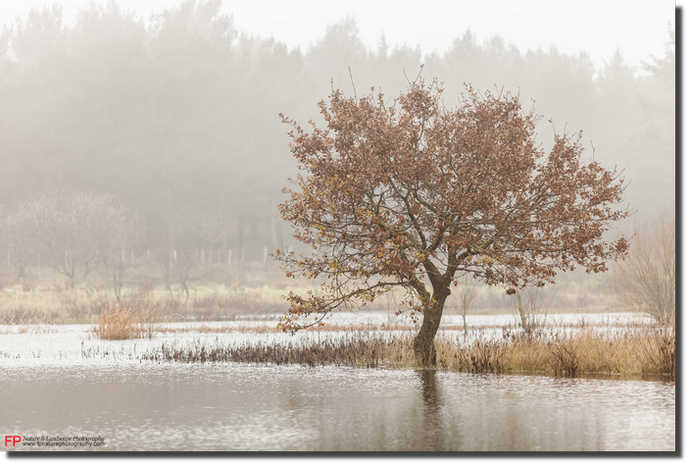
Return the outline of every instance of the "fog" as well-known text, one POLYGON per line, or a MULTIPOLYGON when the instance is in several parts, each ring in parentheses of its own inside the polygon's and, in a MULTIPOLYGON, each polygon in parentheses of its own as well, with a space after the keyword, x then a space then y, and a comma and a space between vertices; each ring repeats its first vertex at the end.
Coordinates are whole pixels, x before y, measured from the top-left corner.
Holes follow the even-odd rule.
MULTIPOLYGON (((328 27, 350 16, 356 20, 360 38, 366 47, 375 48, 383 34, 391 46, 420 47, 424 54, 447 52, 457 35, 470 27, 480 43, 497 34, 502 36, 521 51, 547 49, 554 44, 561 52, 573 55, 583 52, 588 54, 597 68, 603 65, 619 47, 625 58, 637 68, 652 56, 663 54, 668 22, 674 27, 674 2, 670 0, 638 0, 632 3, 625 0, 608 0, 604 2, 593 0, 563 1, 540 0, 491 2, 476 2, 472 0, 426 0, 422 3, 400 0, 391 9, 388 0, 350 0, 341 2, 314 0, 287 2, 279 0, 235 0, 223 2, 219 11, 232 15, 237 29, 245 34, 274 38, 292 49, 297 48, 305 52, 322 38, 328 27)), ((146 22, 155 13, 178 4, 180 0, 116 0, 121 7, 133 12, 146 22)), ((8 0, 0 3, 0 24, 8 24, 16 17, 25 17, 30 9, 52 4, 50 0, 8 0)), ((64 25, 73 26, 80 11, 91 3, 105 4, 110 0, 62 0, 64 25)))
MULTIPOLYGON (((605 44, 608 56, 594 58, 584 50, 591 48, 587 31, 581 33, 581 46, 571 37, 558 43, 520 41, 480 24, 437 34, 448 41, 422 50, 423 35, 410 34, 405 44, 403 32, 375 28, 371 15, 364 15, 368 39, 363 40, 358 19, 353 16, 319 22, 321 36, 286 42, 264 32, 238 28, 230 2, 142 2, 157 13, 143 16, 113 2, 61 9, 59 3, 27 12, 9 11, 0 39, 0 214, 7 218, 44 193, 108 195, 137 226, 126 248, 136 255, 205 250, 227 262, 229 250, 245 250, 247 260, 261 260, 265 249, 296 246, 289 225, 280 220, 276 207, 298 169, 289 151, 288 126, 280 122, 279 112, 303 124, 318 117, 317 101, 327 98, 333 86, 353 95, 352 79, 360 93, 371 87, 394 99, 423 66, 422 76, 428 81, 436 78, 443 83, 447 105, 454 105, 467 82, 480 91, 501 89, 519 95, 525 108, 545 116, 536 130, 546 146, 554 131, 582 131, 588 156, 608 168, 622 170, 629 184, 624 199, 637 213, 617 231, 630 233, 632 221, 652 221, 659 212, 675 210, 675 82, 674 27, 666 25, 636 33, 650 47, 630 61, 631 51, 605 44)), ((606 25, 591 19, 596 35, 606 25)), ((639 25, 637 15, 628 22, 639 25)))

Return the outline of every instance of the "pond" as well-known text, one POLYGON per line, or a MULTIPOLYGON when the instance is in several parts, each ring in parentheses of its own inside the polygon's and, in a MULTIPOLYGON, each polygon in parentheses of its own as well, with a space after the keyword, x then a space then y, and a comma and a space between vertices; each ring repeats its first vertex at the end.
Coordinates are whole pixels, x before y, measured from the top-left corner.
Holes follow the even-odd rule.
MULTIPOLYGON (((483 375, 438 371, 258 365, 230 363, 187 364, 142 362, 128 355, 171 339, 179 340, 183 333, 166 334, 151 341, 99 341, 87 338, 87 327, 63 326, 44 334, 0 334, 0 391, 4 395, 0 427, 4 435, 20 436, 23 440, 13 447, 11 443, 3 450, 74 450, 72 438, 102 438, 104 443, 78 446, 79 450, 200 451, 675 451, 675 382, 657 380, 499 375, 483 375), (82 358, 84 347, 101 347, 101 357, 82 358), (58 440, 41 446, 30 446, 32 439, 44 437, 58 440)), ((204 334, 207 339, 279 337, 274 334, 204 334)))

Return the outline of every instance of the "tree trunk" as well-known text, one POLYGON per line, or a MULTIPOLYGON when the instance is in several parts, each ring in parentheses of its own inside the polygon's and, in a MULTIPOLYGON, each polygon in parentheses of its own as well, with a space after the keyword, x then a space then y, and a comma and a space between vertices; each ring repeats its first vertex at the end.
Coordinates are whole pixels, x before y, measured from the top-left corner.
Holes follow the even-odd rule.
POLYGON ((422 366, 434 366, 436 363, 436 351, 434 339, 440 324, 446 298, 449 296, 450 292, 449 288, 443 289, 441 293, 436 292, 431 302, 424 311, 423 321, 419 332, 413 341, 413 345, 416 361, 422 366))
POLYGON ((171 187, 169 181, 166 184, 166 199, 167 229, 168 235, 167 239, 168 257, 168 268, 172 270, 173 262, 173 255, 175 248, 175 236, 173 214, 173 209, 171 187))
POLYGON ((237 222, 238 244, 238 249, 241 250, 244 248, 244 239, 245 219, 243 215, 238 217, 237 218, 237 222))
POLYGON ((518 309, 522 327, 524 331, 529 332, 530 330, 528 320, 523 308, 521 292, 517 291, 518 309))

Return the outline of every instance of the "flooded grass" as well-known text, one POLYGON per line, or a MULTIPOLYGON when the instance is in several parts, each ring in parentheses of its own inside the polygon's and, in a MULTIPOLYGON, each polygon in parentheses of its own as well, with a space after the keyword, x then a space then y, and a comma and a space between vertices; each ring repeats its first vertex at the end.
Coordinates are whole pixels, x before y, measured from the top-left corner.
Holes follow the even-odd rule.
MULTIPOLYGON (((208 308, 208 315, 219 313, 230 301, 225 297, 220 298, 209 292, 191 299, 189 307, 197 306, 192 317, 173 313, 149 293, 148 297, 126 302, 108 302, 101 294, 85 294, 78 298, 66 292, 60 294, 63 303, 69 301, 71 314, 54 317, 48 315, 52 310, 36 295, 12 296, 12 302, 23 305, 3 314, 7 326, 0 326, 0 337, 26 336, 54 332, 57 326, 27 323, 67 322, 72 317, 78 319, 95 312, 87 338, 108 341, 121 341, 159 336, 168 341, 156 347, 154 338, 132 358, 143 361, 200 363, 209 362, 233 362, 267 364, 329 365, 363 367, 415 368, 412 340, 419 328, 409 320, 395 317, 380 311, 376 322, 365 314, 334 318, 324 327, 315 327, 301 332, 305 337, 289 340, 279 334, 274 315, 260 313, 265 301, 257 300, 253 315, 232 314, 226 310, 223 319, 212 322, 199 317, 202 308, 208 308), (178 340, 189 340, 195 333, 201 336, 195 343, 183 343, 178 340), (212 341, 210 334, 217 334, 217 341, 212 341)), ((436 369, 478 373, 520 373, 577 376, 595 374, 675 376, 675 325, 663 325, 627 314, 608 313, 595 315, 570 315, 562 319, 555 314, 544 315, 526 332, 508 314, 488 319, 476 314, 467 334, 452 316, 441 327, 436 339, 437 361, 436 369)), ((93 347, 80 352, 85 359, 98 358, 116 349, 104 343, 102 347, 93 347)), ((257 296, 248 292, 232 298, 244 304, 257 296)))
POLYGON ((265 364, 296 364, 309 366, 324 365, 363 367, 371 368, 380 367, 403 367, 413 361, 413 351, 411 347, 411 338, 404 336, 391 339, 360 332, 356 332, 347 336, 342 340, 327 339, 311 345, 302 345, 297 343, 279 344, 269 344, 261 342, 253 344, 243 343, 236 345, 209 347, 199 341, 186 347, 179 347, 163 344, 160 348, 148 351, 141 356, 141 360, 162 361, 172 361, 189 363, 200 362, 231 362, 265 364))
POLYGON ((98 324, 92 330, 93 334, 100 339, 109 340, 117 340, 134 339, 146 337, 151 338, 156 330, 156 324, 158 323, 160 310, 157 306, 143 305, 137 301, 132 301, 128 302, 113 302, 105 309, 101 312, 98 324))
POLYGON ((505 331, 502 341, 495 341, 493 346, 483 348, 483 352, 491 354, 496 361, 495 365, 504 367, 510 372, 542 372, 570 376, 588 373, 609 374, 648 374, 674 376, 675 370, 675 329, 670 327, 656 327, 648 326, 635 330, 613 331, 609 329, 585 328, 579 331, 568 333, 562 330, 555 332, 539 332, 532 334, 505 331))
MULTIPOLYGON (((675 328, 649 326, 642 329, 619 331, 601 331, 595 327, 573 332, 562 330, 526 332, 503 327, 503 337, 494 339, 479 338, 467 343, 461 335, 452 339, 441 334, 436 341, 437 369, 477 373, 524 373, 575 376, 587 374, 652 375, 674 378, 675 368, 675 328)), ((318 342, 300 343, 242 343, 231 345, 211 345, 197 341, 182 347, 164 343, 160 347, 149 350, 140 356, 140 360, 163 362, 205 363, 210 362, 233 362, 263 364, 297 364, 309 366, 330 365, 375 368, 416 368, 412 344, 414 332, 359 331, 348 331, 342 338, 319 338, 318 342)))

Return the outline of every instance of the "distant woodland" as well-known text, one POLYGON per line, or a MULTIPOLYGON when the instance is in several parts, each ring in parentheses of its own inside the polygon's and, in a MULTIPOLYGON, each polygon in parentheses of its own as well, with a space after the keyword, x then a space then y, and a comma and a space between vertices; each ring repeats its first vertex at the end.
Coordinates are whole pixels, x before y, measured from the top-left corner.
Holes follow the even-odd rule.
POLYGON ((265 248, 295 246, 289 225, 280 219, 276 207, 283 198, 282 190, 299 171, 289 151, 288 126, 281 123, 280 112, 306 126, 309 119, 319 119, 317 103, 339 87, 348 95, 381 92, 393 100, 420 72, 427 82, 435 78, 443 84, 446 104, 452 107, 468 82, 477 90, 518 94, 524 107, 544 116, 536 129, 546 150, 554 132, 583 130, 583 139, 592 149, 585 152, 608 168, 619 168, 628 182, 625 198, 640 220, 653 218, 658 211, 675 209, 675 80, 674 35, 669 34, 665 56, 650 57, 642 70, 632 68, 618 51, 598 70, 587 55, 565 55, 554 48, 523 53, 499 36, 479 44, 470 30, 460 31, 445 54, 425 54, 419 49, 388 47, 383 35, 375 51, 363 46, 352 19, 332 25, 318 42, 308 50, 291 50, 278 41, 239 33, 230 17, 219 12, 220 2, 185 2, 144 21, 110 3, 107 7, 92 6, 81 13, 71 28, 64 25, 59 5, 35 11, 0 32, 0 217, 7 219, 38 202, 50 211, 54 199, 86 195, 105 196, 115 218, 126 217, 136 229, 125 248, 128 254, 163 254, 204 249, 210 260, 227 260, 229 250, 245 250, 247 260, 262 260, 265 248))

